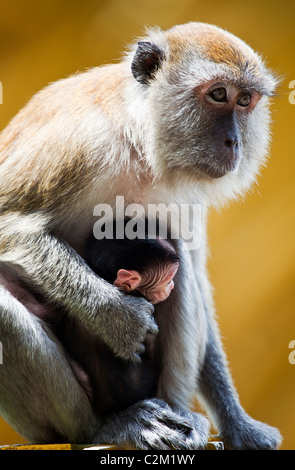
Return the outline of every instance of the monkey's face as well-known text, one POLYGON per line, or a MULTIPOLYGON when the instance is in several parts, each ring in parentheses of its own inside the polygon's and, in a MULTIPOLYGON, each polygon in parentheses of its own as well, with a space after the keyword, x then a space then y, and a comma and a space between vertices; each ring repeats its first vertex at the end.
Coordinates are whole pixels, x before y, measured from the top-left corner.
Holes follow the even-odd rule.
POLYGON ((248 114, 254 110, 261 97, 256 91, 250 91, 246 89, 239 88, 232 84, 227 82, 217 82, 213 80, 213 83, 209 82, 198 86, 195 91, 198 102, 198 106, 201 111, 203 118, 203 124, 205 124, 206 132, 200 132, 198 136, 198 145, 203 148, 195 162, 197 168, 210 177, 217 178, 224 176, 229 172, 237 172, 243 152, 243 129, 248 119, 248 114))
POLYGON ((269 135, 269 120, 268 104, 269 98, 251 83, 241 80, 234 80, 229 73, 220 74, 207 81, 200 81, 194 74, 185 76, 181 71, 170 76, 163 87, 163 78, 159 75, 159 80, 154 82, 149 90, 150 110, 154 117, 150 138, 153 157, 160 172, 167 174, 184 175, 191 179, 199 180, 210 180, 224 177, 228 175, 228 179, 237 178, 243 174, 256 173, 257 169, 265 158, 269 135))
POLYGON ((216 27, 194 23, 174 28, 158 44, 148 42, 148 53, 143 42, 139 43, 140 52, 137 58, 146 59, 145 66, 136 71, 133 64, 133 75, 145 86, 150 118, 147 131, 149 138, 149 157, 159 174, 179 177, 184 176, 191 180, 215 182, 220 179, 235 180, 245 180, 245 186, 252 181, 259 168, 265 159, 269 136, 269 126, 268 97, 273 93, 276 82, 254 51, 242 41, 216 27))

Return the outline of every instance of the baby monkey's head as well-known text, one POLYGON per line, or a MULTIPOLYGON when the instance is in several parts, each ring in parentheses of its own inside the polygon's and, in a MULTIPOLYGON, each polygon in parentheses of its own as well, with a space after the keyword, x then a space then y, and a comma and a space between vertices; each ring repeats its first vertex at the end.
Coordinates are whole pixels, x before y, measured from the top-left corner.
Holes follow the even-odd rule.
POLYGON ((170 241, 159 236, 150 239, 146 232, 143 238, 128 239, 125 235, 123 239, 109 238, 104 238, 100 240, 91 237, 88 242, 86 259, 89 265, 94 271, 98 275, 122 290, 133 295, 142 295, 153 304, 156 304, 167 299, 174 287, 174 278, 177 272, 179 265, 179 258, 173 245, 170 241))
MULTIPOLYGON (((128 269, 122 268, 117 271, 117 276, 113 283, 117 287, 129 293, 138 293, 143 296, 154 305, 167 299, 174 287, 174 278, 177 272, 179 265, 179 259, 172 245, 166 240, 159 238, 155 239, 147 239, 142 243, 138 243, 137 247, 131 247, 134 257, 134 264, 132 260, 126 261, 126 266, 136 266, 137 269, 128 269), (141 257, 141 262, 135 259, 142 249, 144 252, 141 257)), ((143 240, 138 241, 143 242, 143 240)))

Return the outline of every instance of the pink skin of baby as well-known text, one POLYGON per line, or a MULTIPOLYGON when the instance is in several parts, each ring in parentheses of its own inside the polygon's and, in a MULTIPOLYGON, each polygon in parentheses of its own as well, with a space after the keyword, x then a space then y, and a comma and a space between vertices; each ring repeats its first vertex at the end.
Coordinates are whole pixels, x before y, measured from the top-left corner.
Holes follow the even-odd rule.
POLYGON ((149 273, 141 274, 134 270, 130 270, 120 269, 117 273, 117 277, 114 283, 115 286, 126 292, 136 291, 143 295, 146 299, 154 305, 167 299, 174 287, 174 278, 177 272, 180 263, 175 263, 161 268, 149 273))

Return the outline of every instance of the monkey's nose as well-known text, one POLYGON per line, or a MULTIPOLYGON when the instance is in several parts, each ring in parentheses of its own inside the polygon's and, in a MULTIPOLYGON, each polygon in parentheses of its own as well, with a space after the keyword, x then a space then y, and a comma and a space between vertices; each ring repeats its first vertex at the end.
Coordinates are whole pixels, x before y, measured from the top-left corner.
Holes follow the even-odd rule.
POLYGON ((224 141, 223 151, 225 156, 226 164, 228 170, 231 171, 235 169, 239 159, 239 147, 238 140, 231 138, 227 137, 224 141))
POLYGON ((233 139, 227 138, 224 143, 225 143, 225 147, 231 152, 234 153, 238 151, 238 141, 233 139))

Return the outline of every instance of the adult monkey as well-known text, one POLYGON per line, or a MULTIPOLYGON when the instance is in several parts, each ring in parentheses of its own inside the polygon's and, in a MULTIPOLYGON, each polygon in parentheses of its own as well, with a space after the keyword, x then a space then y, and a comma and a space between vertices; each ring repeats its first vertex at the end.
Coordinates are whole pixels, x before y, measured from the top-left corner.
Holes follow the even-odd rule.
POLYGON ((198 23, 190 23, 165 31, 153 30, 132 49, 120 64, 96 68, 55 83, 36 95, 2 132, 0 144, 1 220, 1 298, 0 339, 3 344, 3 364, 0 368, 1 413, 18 431, 30 440, 45 442, 65 440, 80 442, 111 442, 143 449, 202 448, 207 440, 209 425, 206 418, 189 410, 195 391, 206 405, 222 438, 228 447, 236 449, 275 449, 281 441, 277 429, 251 419, 242 408, 230 377, 213 317, 213 306, 206 270, 205 239, 199 251, 185 251, 182 239, 177 244, 180 266, 175 281, 175 288, 168 300, 156 306, 153 318, 151 305, 143 299, 126 296, 94 275, 82 259, 84 242, 93 228, 93 206, 99 203, 115 204, 116 195, 124 195, 126 205, 132 203, 202 203, 205 226, 206 207, 238 195, 250 186, 265 159, 269 136, 269 97, 275 92, 276 80, 249 46, 234 36, 216 27, 198 23), (109 415, 94 413, 92 405, 71 370, 65 351, 50 329, 23 306, 12 294, 19 281, 34 287, 36 293, 62 307, 70 318, 77 319, 108 346, 115 356, 140 364, 143 343, 148 333, 154 334, 154 358, 159 366, 156 393, 124 410, 109 415))

